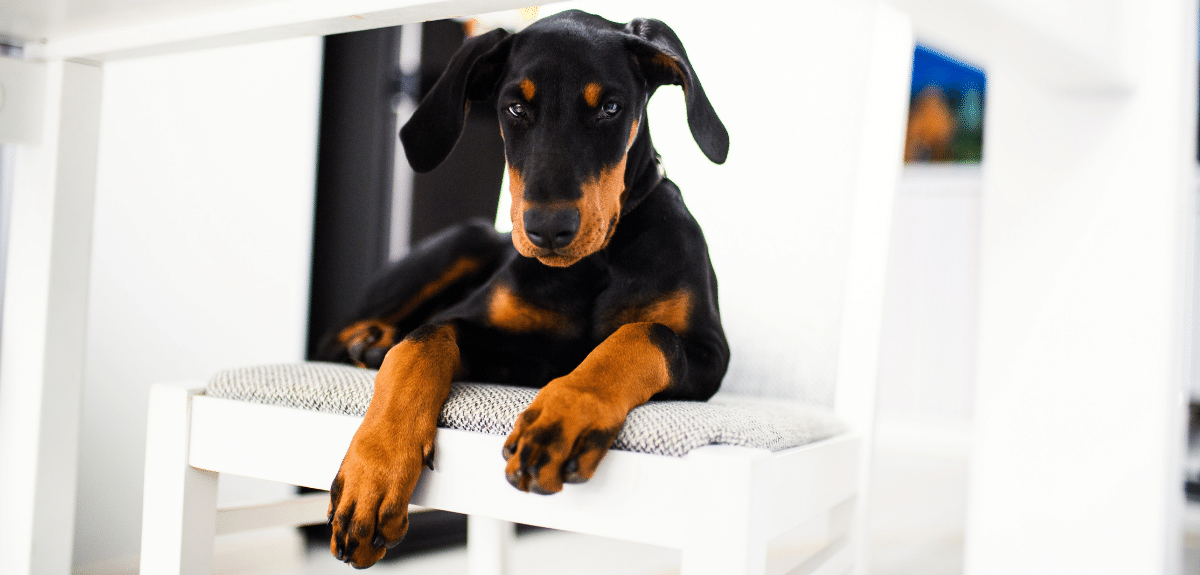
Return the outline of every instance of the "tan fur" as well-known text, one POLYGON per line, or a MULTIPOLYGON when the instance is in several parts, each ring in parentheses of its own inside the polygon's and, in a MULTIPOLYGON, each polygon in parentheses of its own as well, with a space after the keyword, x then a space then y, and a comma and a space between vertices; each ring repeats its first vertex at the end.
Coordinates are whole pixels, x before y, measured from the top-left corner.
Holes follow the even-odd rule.
POLYGON ((598 83, 592 82, 587 84, 586 84, 583 90, 583 94, 585 101, 589 107, 596 108, 599 104, 599 98, 603 87, 598 83))
MULTIPOLYGON (((683 83, 685 76, 679 64, 676 60, 665 54, 659 53, 654 56, 652 60, 658 66, 666 68, 672 71, 678 81, 683 83)), ((686 86, 684 86, 684 90, 686 91, 686 86)))
POLYGON ((519 170, 509 164, 507 168, 509 173, 511 202, 510 207, 510 218, 513 228, 511 237, 514 245, 520 254, 526 257, 535 257, 540 249, 531 242, 526 235, 524 228, 524 213, 526 203, 524 197, 524 183, 523 178, 519 170))
POLYGON ((488 310, 488 319, 492 325, 506 331, 518 333, 547 332, 565 334, 573 332, 575 328, 565 315, 539 307, 524 300, 515 294, 507 286, 497 285, 490 295, 488 310))
POLYGON ((567 267, 605 247, 607 241, 611 236, 610 227, 615 226, 623 203, 625 166, 627 154, 617 164, 602 171, 596 179, 585 182, 581 187, 582 197, 574 203, 580 214, 580 227, 570 246, 553 252, 536 246, 525 236, 524 223, 524 212, 528 209, 554 207, 547 204, 531 205, 524 199, 524 182, 518 170, 509 165, 511 202, 510 215, 513 227, 512 239, 519 253, 527 257, 535 257, 543 264, 554 267, 567 267))
MULTIPOLYGON (((472 258, 464 257, 457 260, 438 277, 424 286, 410 299, 395 312, 383 318, 363 320, 350 325, 338 333, 336 337, 345 347, 349 348, 371 336, 372 327, 382 333, 377 341, 372 343, 371 347, 391 348, 396 342, 393 324, 406 317, 431 298, 442 291, 452 283, 479 269, 481 262, 472 258)), ((364 367, 361 363, 356 362, 360 367, 364 367)))
POLYGON ((408 301, 397 311, 387 317, 385 321, 394 323, 407 316, 430 298, 444 290, 449 285, 465 276, 478 270, 482 263, 474 258, 462 257, 456 261, 442 273, 439 277, 425 285, 415 296, 408 301))
POLYGON ((519 86, 526 101, 532 101, 536 93, 536 84, 529 78, 523 78, 520 83, 519 86))
POLYGON ((642 322, 652 322, 662 324, 673 330, 676 334, 683 335, 688 332, 693 305, 692 293, 684 288, 674 291, 663 297, 646 304, 627 308, 616 313, 611 320, 611 324, 618 326, 631 323, 642 322))
POLYGON ((636 323, 622 326, 591 352, 574 371, 547 384, 538 394, 505 441, 505 445, 513 447, 507 460, 506 473, 510 478, 521 477, 521 489, 549 493, 561 491, 563 483, 563 465, 573 455, 579 459, 578 476, 584 480, 591 478, 608 447, 577 453, 576 440, 591 431, 618 430, 629 412, 669 385, 670 373, 666 358, 650 337, 651 323, 636 323), (520 477, 521 453, 527 445, 533 449, 543 449, 550 458, 533 476, 520 477), (547 445, 537 438, 553 434, 555 428, 560 439, 547 445))
MULTIPOLYGON (((346 349, 350 348, 372 337, 372 328, 381 332, 378 340, 370 344, 370 347, 378 347, 391 348, 395 343, 395 329, 389 324, 377 319, 370 319, 354 323, 339 332, 336 337, 346 349)), ((355 360, 355 364, 361 367, 366 367, 362 363, 355 360)))
MULTIPOLYGON (((338 509, 343 513, 354 511, 354 525, 372 527, 389 541, 399 540, 408 529, 407 506, 424 462, 432 459, 437 417, 448 396, 451 381, 461 366, 455 328, 442 326, 420 340, 406 339, 388 352, 376 378, 373 398, 345 456, 334 484, 339 501, 353 501, 354 506, 338 509)), ((372 565, 382 557, 387 549, 370 545, 358 545, 349 559, 353 566, 363 568, 372 565)), ((341 531, 343 521, 335 519, 331 551, 336 553, 336 542, 347 535, 341 531)), ((332 499, 329 512, 335 511, 332 499)))

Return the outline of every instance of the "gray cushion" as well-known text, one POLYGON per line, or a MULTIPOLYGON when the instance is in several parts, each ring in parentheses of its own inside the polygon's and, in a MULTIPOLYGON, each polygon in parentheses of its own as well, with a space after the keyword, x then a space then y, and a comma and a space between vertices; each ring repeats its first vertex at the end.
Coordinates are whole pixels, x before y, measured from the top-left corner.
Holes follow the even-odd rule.
MULTIPOLYGON (((776 451, 816 441, 844 432, 847 427, 827 410, 788 402, 756 400, 719 395, 709 402, 661 401, 648 403, 633 410, 613 445, 614 449, 680 457, 692 449, 711 444, 724 444, 760 448, 776 451)), ((365 412, 373 392, 375 371, 337 364, 320 363, 259 366, 227 370, 214 375, 205 392, 210 396, 333 413, 360 416, 365 412)), ((502 435, 510 433, 517 418, 536 396, 536 389, 477 383, 455 383, 439 419, 439 427, 502 435)))

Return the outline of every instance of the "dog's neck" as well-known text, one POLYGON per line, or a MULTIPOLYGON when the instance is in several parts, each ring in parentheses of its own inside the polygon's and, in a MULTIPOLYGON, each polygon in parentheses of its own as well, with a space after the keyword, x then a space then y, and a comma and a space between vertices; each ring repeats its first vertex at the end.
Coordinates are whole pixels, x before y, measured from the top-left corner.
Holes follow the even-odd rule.
POLYGON ((652 191, 658 187, 664 177, 660 168, 659 157, 652 144, 646 115, 644 111, 639 125, 639 133, 630 149, 626 160, 625 183, 627 193, 621 215, 627 214, 637 207, 652 191))

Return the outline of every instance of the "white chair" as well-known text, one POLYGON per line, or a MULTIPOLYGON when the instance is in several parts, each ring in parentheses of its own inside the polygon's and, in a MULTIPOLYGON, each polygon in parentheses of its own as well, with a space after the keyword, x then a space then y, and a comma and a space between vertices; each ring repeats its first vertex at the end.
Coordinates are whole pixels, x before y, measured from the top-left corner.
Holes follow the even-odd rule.
MULTIPOLYGON (((726 445, 705 446, 678 457, 612 450, 592 480, 547 497, 517 492, 505 481, 499 456, 504 436, 452 429, 438 430, 436 470, 423 472, 411 504, 468 514, 471 575, 506 573, 512 521, 681 549, 683 574, 843 573, 864 566, 864 500, 869 458, 881 313, 892 199, 901 156, 911 41, 907 20, 887 7, 864 1, 813 26, 845 28, 839 38, 860 48, 858 66, 847 71, 864 94, 831 96, 827 103, 848 108, 854 121, 841 125, 844 165, 812 167, 828 176, 788 202, 789 210, 830 210, 830 215, 805 212, 809 220, 833 222, 827 253, 845 255, 823 265, 804 263, 805 294, 827 294, 829 299, 792 297, 792 307, 808 305, 831 321, 798 338, 772 337, 769 344, 748 340, 754 332, 771 334, 771 324, 764 325, 734 300, 761 297, 738 286, 735 261, 722 268, 722 308, 735 357, 724 389, 803 399, 829 406, 851 430, 813 443, 777 451, 726 445), (817 548, 799 556, 779 553, 771 546, 787 533, 816 526, 825 533, 817 548), (812 372, 811 364, 823 364, 812 388, 798 388, 789 378, 799 365, 812 372)), ((278 525, 324 522, 328 495, 321 493, 260 508, 217 510, 215 485, 221 472, 328 490, 360 417, 207 396, 203 384, 159 385, 151 393, 146 472, 141 574, 210 573, 214 534, 278 525)), ((814 147, 836 127, 828 125, 813 128, 814 147)), ((735 138, 737 121, 722 110, 723 117, 735 138)), ((711 245, 720 242, 720 231, 706 230, 711 245)))

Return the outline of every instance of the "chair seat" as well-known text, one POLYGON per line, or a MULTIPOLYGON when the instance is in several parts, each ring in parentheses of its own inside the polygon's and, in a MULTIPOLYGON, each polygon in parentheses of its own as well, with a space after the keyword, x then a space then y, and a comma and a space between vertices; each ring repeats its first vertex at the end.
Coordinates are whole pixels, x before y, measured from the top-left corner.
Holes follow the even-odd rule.
MULTIPOLYGON (((696 448, 716 444, 731 445, 779 451, 817 441, 845 432, 848 427, 828 410, 792 402, 719 394, 709 402, 655 401, 633 409, 613 445, 612 449, 679 457, 696 448)), ((371 399, 376 371, 338 364, 311 363, 266 365, 225 370, 215 375, 206 386, 207 396, 362 417, 371 399)), ((536 396, 537 389, 480 383, 455 383, 439 418, 438 427, 506 436, 512 429, 517 418, 536 396)))

